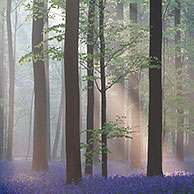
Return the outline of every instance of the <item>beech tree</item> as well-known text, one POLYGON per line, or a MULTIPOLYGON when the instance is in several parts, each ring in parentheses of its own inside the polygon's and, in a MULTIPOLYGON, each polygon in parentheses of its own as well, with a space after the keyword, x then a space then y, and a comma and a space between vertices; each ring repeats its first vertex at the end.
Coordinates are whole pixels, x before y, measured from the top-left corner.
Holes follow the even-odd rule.
POLYGON ((66 172, 66 179, 67 184, 72 184, 72 179, 77 183, 81 178, 81 170, 80 147, 80 102, 79 87, 78 64, 78 40, 79 18, 79 0, 66 0, 66 17, 65 40, 65 54, 64 58, 65 84, 66 113, 66 161, 67 165, 66 172))
POLYGON ((46 77, 46 73, 44 61, 43 44, 40 44, 43 42, 44 18, 43 12, 44 8, 44 1, 34 0, 33 3, 33 11, 32 34, 32 47, 33 59, 34 81, 34 90, 35 94, 34 109, 34 130, 33 149, 32 170, 41 170, 48 169, 47 143, 48 137, 47 138, 48 133, 47 124, 47 100, 46 77))
MULTIPOLYGON (((95 12, 96 0, 90 0, 89 3, 88 26, 87 45, 87 52, 88 56, 87 63, 87 75, 89 78, 87 82, 87 128, 88 129, 92 130, 94 126, 94 83, 92 79, 92 78, 94 75, 94 56, 93 58, 94 52, 94 36, 95 12)), ((92 175, 93 157, 93 143, 91 142, 92 132, 93 131, 88 131, 87 134, 87 144, 89 145, 86 151, 88 153, 86 156, 86 162, 85 173, 92 175)))
MULTIPOLYGON (((101 94, 101 127, 103 128, 106 123, 106 108, 107 110, 106 101, 106 83, 105 64, 105 47, 104 28, 104 12, 105 8, 104 4, 104 0, 99 0, 99 29, 100 47, 100 68, 101 94)), ((106 179, 107 177, 107 154, 103 148, 102 146, 102 177, 103 175, 106 179)), ((104 146, 107 146, 107 135, 108 134, 104 133, 101 138, 102 138, 102 142, 104 146)))
POLYGON ((10 161, 12 160, 13 142, 13 137, 14 119, 14 86, 15 68, 14 62, 13 47, 12 34, 11 15, 11 8, 12 2, 11 0, 7 0, 7 10, 6 14, 7 26, 8 47, 9 65, 9 81, 10 79, 9 88, 9 107, 8 126, 8 141, 7 156, 7 160, 10 161))
POLYGON ((5 13, 5 8, 3 7, 4 5, 4 0, 1 0, 0 3, 0 160, 3 160, 4 144, 4 34, 5 36, 4 31, 5 13))
MULTIPOLYGON (((44 62, 45 64, 46 78, 46 82, 47 98, 47 124, 48 138, 47 143, 48 143, 47 147, 48 155, 48 160, 52 159, 51 158, 51 152, 50 132, 50 92, 49 75, 49 63, 48 48, 48 33, 46 33, 44 32, 44 37, 45 42, 44 46, 45 52, 44 56, 45 56, 44 62)), ((45 32, 47 30, 49 25, 48 22, 48 0, 44 1, 44 30, 45 32)))
POLYGON ((148 136, 148 157, 147 172, 147 176, 161 175, 163 174, 162 169, 162 91, 161 72, 162 62, 161 64, 162 42, 162 0, 150 0, 150 51, 149 49, 150 55, 150 65, 155 66, 156 64, 156 68, 150 68, 149 71, 149 113, 148 136))
MULTIPOLYGON (((64 76, 62 75, 62 83, 61 94, 59 108, 58 113, 57 124, 55 137, 52 153, 52 159, 55 160, 57 155, 57 150, 59 142, 60 130, 63 127, 61 127, 64 115, 63 113, 64 111, 64 84, 63 86, 64 82, 64 78, 63 78, 64 76)), ((63 128, 62 130, 64 130, 63 128)))

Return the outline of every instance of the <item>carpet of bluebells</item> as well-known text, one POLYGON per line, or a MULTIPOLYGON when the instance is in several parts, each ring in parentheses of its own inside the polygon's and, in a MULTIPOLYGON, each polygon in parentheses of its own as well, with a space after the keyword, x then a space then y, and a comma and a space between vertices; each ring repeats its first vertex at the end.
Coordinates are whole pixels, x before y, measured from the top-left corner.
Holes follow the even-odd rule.
POLYGON ((63 164, 59 162, 49 162, 49 171, 32 172, 30 163, 16 161, 12 162, 6 162, 0 161, 0 194, 70 194, 91 194, 95 193, 106 194, 125 194, 129 193, 136 194, 151 194, 161 193, 170 194, 174 193, 179 194, 194 194, 194 169, 192 169, 193 163, 189 162, 179 163, 179 166, 171 161, 167 168, 164 176, 158 176, 150 178, 145 176, 145 171, 141 170, 130 169, 128 163, 122 165, 114 162, 110 162, 108 171, 110 176, 106 179, 100 177, 100 166, 95 166, 94 171, 94 176, 92 177, 84 175, 82 180, 78 185, 73 184, 69 185, 65 185, 65 168, 63 164), (175 172, 173 168, 178 167, 181 169, 175 172), (171 172, 167 171, 171 169, 171 172))

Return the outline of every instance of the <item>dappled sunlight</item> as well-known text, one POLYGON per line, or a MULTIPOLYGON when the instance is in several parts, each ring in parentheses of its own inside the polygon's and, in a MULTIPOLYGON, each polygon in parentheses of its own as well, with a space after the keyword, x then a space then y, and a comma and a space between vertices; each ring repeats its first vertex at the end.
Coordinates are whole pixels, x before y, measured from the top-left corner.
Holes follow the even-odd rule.
MULTIPOLYGON (((111 122, 109 121, 115 122, 117 116, 121 117, 122 120, 122 117, 126 116, 125 103, 126 99, 125 98, 125 94, 123 86, 123 83, 118 83, 120 84, 115 84, 112 88, 108 90, 107 95, 107 122, 111 122)), ((120 160, 122 161, 127 159, 127 157, 128 153, 125 153, 126 148, 128 145, 127 146, 128 140, 127 142, 126 138, 116 138, 118 139, 114 139, 108 140, 108 146, 110 150, 113 153, 108 155, 109 159, 114 160, 120 160)), ((126 127, 124 126, 119 126, 122 127, 126 127)), ((124 121, 125 123, 125 118, 124 121)))

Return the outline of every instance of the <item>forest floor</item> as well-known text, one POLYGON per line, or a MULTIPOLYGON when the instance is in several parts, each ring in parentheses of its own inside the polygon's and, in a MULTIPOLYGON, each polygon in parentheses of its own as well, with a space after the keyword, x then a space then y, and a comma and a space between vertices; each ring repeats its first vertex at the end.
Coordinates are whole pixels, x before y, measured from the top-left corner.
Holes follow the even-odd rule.
MULTIPOLYGON (((73 184, 69 185, 65 185, 65 166, 60 162, 49 162, 49 171, 31 172, 31 163, 19 161, 8 162, 0 161, 0 194, 48 194, 69 194, 73 193, 88 194, 98 193, 105 194, 121 194, 130 193, 134 194, 136 193, 140 194, 173 193, 181 193, 194 194, 194 160, 187 160, 184 162, 177 162, 172 159, 168 159, 163 162, 164 170, 164 176, 148 177, 145 176, 146 172, 146 168, 144 170, 138 169, 133 169, 129 168, 129 162, 117 162, 109 161, 108 166, 109 179, 105 179, 101 177, 101 169, 100 165, 94 167, 94 176, 92 177, 83 175, 83 180, 77 185, 73 184)), ((144 167, 147 167, 143 161, 144 167)))

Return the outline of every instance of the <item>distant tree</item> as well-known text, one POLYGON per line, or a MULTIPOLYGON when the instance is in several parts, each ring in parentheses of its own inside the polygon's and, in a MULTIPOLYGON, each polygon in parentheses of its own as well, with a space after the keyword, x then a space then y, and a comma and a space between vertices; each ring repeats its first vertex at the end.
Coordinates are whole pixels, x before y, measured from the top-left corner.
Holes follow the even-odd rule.
MULTIPOLYGON (((61 161, 65 161, 66 156, 65 137, 65 124, 66 126, 65 117, 66 117, 65 114, 65 86, 64 81, 65 83, 64 79, 65 81, 64 74, 64 60, 62 60, 62 79, 61 77, 62 83, 62 91, 61 91, 63 95, 62 97, 63 97, 61 106, 62 106, 61 110, 62 110, 61 114, 61 118, 62 126, 61 124, 62 131, 61 146, 61 153, 60 155, 61 161)), ((62 50, 64 47, 64 46, 62 46, 62 50)), ((64 42, 62 42, 63 44, 64 45, 64 42)))
MULTIPOLYGON (((51 158, 51 152, 50 132, 50 94, 49 73, 49 61, 48 50, 49 48, 48 41, 47 41, 49 37, 48 38, 48 33, 44 33, 44 38, 45 42, 44 46, 45 52, 45 59, 44 59, 46 75, 46 82, 47 98, 47 121, 48 139, 47 143, 48 143, 47 147, 48 151, 48 160, 52 159, 51 158)), ((47 30, 49 26, 48 15, 48 0, 45 0, 44 3, 44 31, 46 31, 47 30)))
MULTIPOLYGON (((52 153, 52 159, 55 160, 56 160, 57 156, 57 152, 59 141, 60 133, 61 128, 62 130, 62 143, 63 145, 61 145, 61 155, 63 155, 61 159, 63 161, 65 160, 64 156, 64 152, 63 154, 65 148, 64 146, 64 128, 64 111, 65 103, 64 105, 65 100, 64 95, 65 90, 64 85, 64 58, 62 58, 61 63, 62 67, 60 68, 62 69, 61 78, 62 85, 61 90, 60 102, 59 106, 57 122, 56 130, 54 142, 52 153)), ((64 42, 62 42, 62 52, 64 52, 64 42)))
POLYGON ((64 64, 65 78, 65 84, 66 114, 66 153, 67 171, 66 169, 67 184, 71 184, 73 179, 77 183, 81 178, 81 169, 80 146, 80 102, 79 87, 78 64, 78 40, 79 18, 79 0, 66 0, 66 11, 65 46, 65 60, 64 64))
POLYGON ((162 65, 161 61, 162 45, 162 0, 150 0, 150 61, 151 59, 150 65, 155 65, 158 67, 149 69, 149 108, 148 141, 148 159, 147 172, 147 176, 161 175, 163 174, 162 169, 162 92, 161 73, 161 69, 162 65))
POLYGON ((48 133, 47 128, 47 101, 46 78, 46 74, 44 60, 43 45, 41 44, 43 41, 44 19, 43 15, 44 5, 44 1, 34 0, 33 3, 33 12, 32 35, 32 48, 33 58, 34 80, 34 89, 35 93, 34 112, 34 123, 33 150, 32 169, 37 171, 39 170, 48 169, 47 143, 48 137, 47 138, 48 133))
MULTIPOLYGON (((138 72, 134 72, 136 73, 130 75, 130 102, 132 106, 131 114, 132 124, 132 137, 130 149, 130 167, 133 168, 142 168, 141 157, 141 146, 140 121, 140 117, 139 98, 139 74, 138 72)), ((130 18, 132 22, 137 23, 137 3, 130 3, 130 18)))
MULTIPOLYGON (((177 80, 180 80, 178 81, 177 82, 177 96, 181 96, 182 86, 182 78, 181 73, 182 69, 181 58, 181 49, 180 45, 181 37, 181 31, 179 30, 180 22, 180 2, 179 0, 175 0, 176 4, 177 4, 175 8, 174 24, 176 28, 175 39, 176 48, 175 51, 175 64, 177 71, 177 80)), ((184 161, 184 153, 183 149, 184 145, 184 131, 183 133, 184 123, 183 110, 179 109, 177 109, 177 111, 180 115, 180 117, 178 119, 178 128, 177 133, 176 152, 176 157, 178 161, 184 161), (182 129, 179 128, 181 127, 182 129)))
MULTIPOLYGON (((87 129, 88 129, 92 130, 94 127, 94 83, 92 79, 93 79, 94 73, 94 30, 95 18, 95 14, 96 0, 91 0, 89 1, 88 26, 87 45, 87 52, 88 56, 87 63, 87 74, 88 78, 87 85, 87 129)), ((85 173, 92 175, 93 159, 93 142, 91 142, 92 132, 93 131, 88 131, 87 134, 87 144, 89 145, 86 151, 89 154, 86 154, 86 160, 85 173)))
POLYGON ((4 96, 5 98, 4 93, 4 38, 5 34, 4 33, 5 13, 4 0, 1 0, 0 3, 0 160, 3 160, 4 144, 4 96))
POLYGON ((29 113, 30 111, 29 120, 29 128, 28 141, 27 152, 26 157, 26 161, 27 161, 29 156, 30 150, 31 141, 32 131, 32 125, 33 115, 33 111, 34 97, 34 90, 33 90, 31 99, 30 108, 29 113))
MULTIPOLYGON (((61 126, 63 118, 63 114, 62 114, 64 110, 63 111, 64 107, 64 91, 63 87, 64 89, 63 85, 61 91, 61 96, 60 101, 58 113, 57 124, 55 137, 52 153, 52 159, 55 160, 57 155, 57 150, 59 142, 60 130, 62 128, 61 126)), ((65 81, 63 80, 62 80, 63 82, 65 81)))
POLYGON ((66 157, 66 150, 65 147, 66 149, 65 144, 66 146, 65 141, 65 124, 66 126, 65 119, 65 109, 64 111, 65 107, 66 106, 63 106, 62 117, 62 131, 61 146, 61 152, 60 157, 61 161, 65 161, 66 157))
POLYGON ((8 46, 9 65, 9 81, 10 79, 9 86, 9 108, 8 127, 8 143, 7 156, 7 160, 10 161, 12 160, 13 144, 13 137, 14 119, 14 88, 15 70, 14 60, 13 49, 12 33, 11 14, 12 0, 7 0, 7 14, 6 12, 7 28, 8 46))

